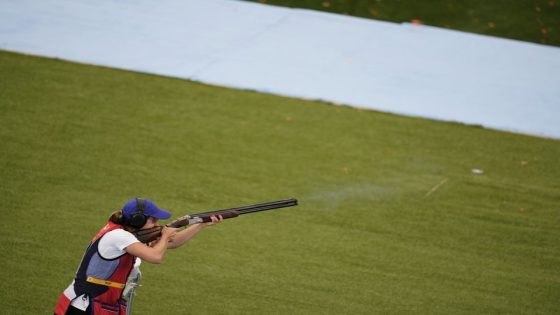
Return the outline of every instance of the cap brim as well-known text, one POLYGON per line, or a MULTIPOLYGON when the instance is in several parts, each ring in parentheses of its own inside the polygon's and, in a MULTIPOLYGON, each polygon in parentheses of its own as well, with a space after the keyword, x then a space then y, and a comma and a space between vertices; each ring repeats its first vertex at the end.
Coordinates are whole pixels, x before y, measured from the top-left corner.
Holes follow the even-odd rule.
POLYGON ((155 213, 149 215, 158 219, 169 219, 171 216, 172 215, 171 212, 165 210, 159 209, 157 209, 155 213))

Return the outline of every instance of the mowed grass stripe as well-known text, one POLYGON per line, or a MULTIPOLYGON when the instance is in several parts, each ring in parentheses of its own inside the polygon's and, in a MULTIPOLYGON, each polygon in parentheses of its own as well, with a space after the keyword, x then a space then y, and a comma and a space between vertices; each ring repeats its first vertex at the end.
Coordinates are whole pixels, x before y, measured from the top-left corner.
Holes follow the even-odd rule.
POLYGON ((0 261, 0 300, 5 311, 12 314, 50 313, 60 291, 70 282, 88 241, 115 209, 132 196, 143 195, 178 215, 291 197, 300 199, 300 206, 244 216, 206 230, 184 248, 169 253, 163 265, 143 264, 145 279, 135 302, 135 314, 280 314, 465 313, 552 314, 560 312, 560 257, 558 219, 560 195, 560 142, 458 124, 432 121, 251 92, 221 88, 181 80, 0 52, 0 112, 2 224, 0 231, 5 259, 0 261), (470 172, 473 167, 485 171, 480 176, 470 172))

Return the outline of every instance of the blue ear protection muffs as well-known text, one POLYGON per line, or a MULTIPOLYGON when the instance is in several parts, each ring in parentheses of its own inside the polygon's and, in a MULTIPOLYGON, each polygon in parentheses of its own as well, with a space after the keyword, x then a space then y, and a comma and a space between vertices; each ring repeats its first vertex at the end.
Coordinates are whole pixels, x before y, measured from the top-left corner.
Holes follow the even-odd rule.
POLYGON ((134 228, 139 228, 143 227, 146 223, 148 218, 144 213, 145 204, 145 200, 142 198, 136 198, 137 205, 137 209, 135 213, 131 215, 130 219, 128 221, 128 225, 134 228))

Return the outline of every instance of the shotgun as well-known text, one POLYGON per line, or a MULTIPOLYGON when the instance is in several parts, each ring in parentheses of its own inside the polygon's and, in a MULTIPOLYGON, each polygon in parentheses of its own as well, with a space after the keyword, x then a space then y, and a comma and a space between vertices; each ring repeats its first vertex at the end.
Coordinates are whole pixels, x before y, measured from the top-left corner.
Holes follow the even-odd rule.
MULTIPOLYGON (((234 218, 244 214, 252 213, 287 207, 295 206, 298 204, 297 199, 287 199, 239 207, 220 210, 216 210, 183 216, 166 225, 167 227, 178 228, 193 224, 211 222, 211 216, 217 216, 221 215, 224 219, 234 218)), ((140 242, 147 243, 156 240, 161 234, 162 226, 155 226, 151 228, 139 230, 133 233, 140 242)))

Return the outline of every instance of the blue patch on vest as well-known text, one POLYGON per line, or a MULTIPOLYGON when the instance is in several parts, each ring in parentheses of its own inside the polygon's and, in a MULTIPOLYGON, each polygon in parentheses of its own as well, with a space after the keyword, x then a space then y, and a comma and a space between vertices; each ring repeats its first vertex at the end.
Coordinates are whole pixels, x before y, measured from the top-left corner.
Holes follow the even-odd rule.
POLYGON ((87 268, 86 273, 86 277, 89 276, 100 279, 108 279, 115 271, 120 263, 119 259, 110 260, 106 260, 100 257, 99 253, 97 252, 92 255, 92 256, 87 268))

